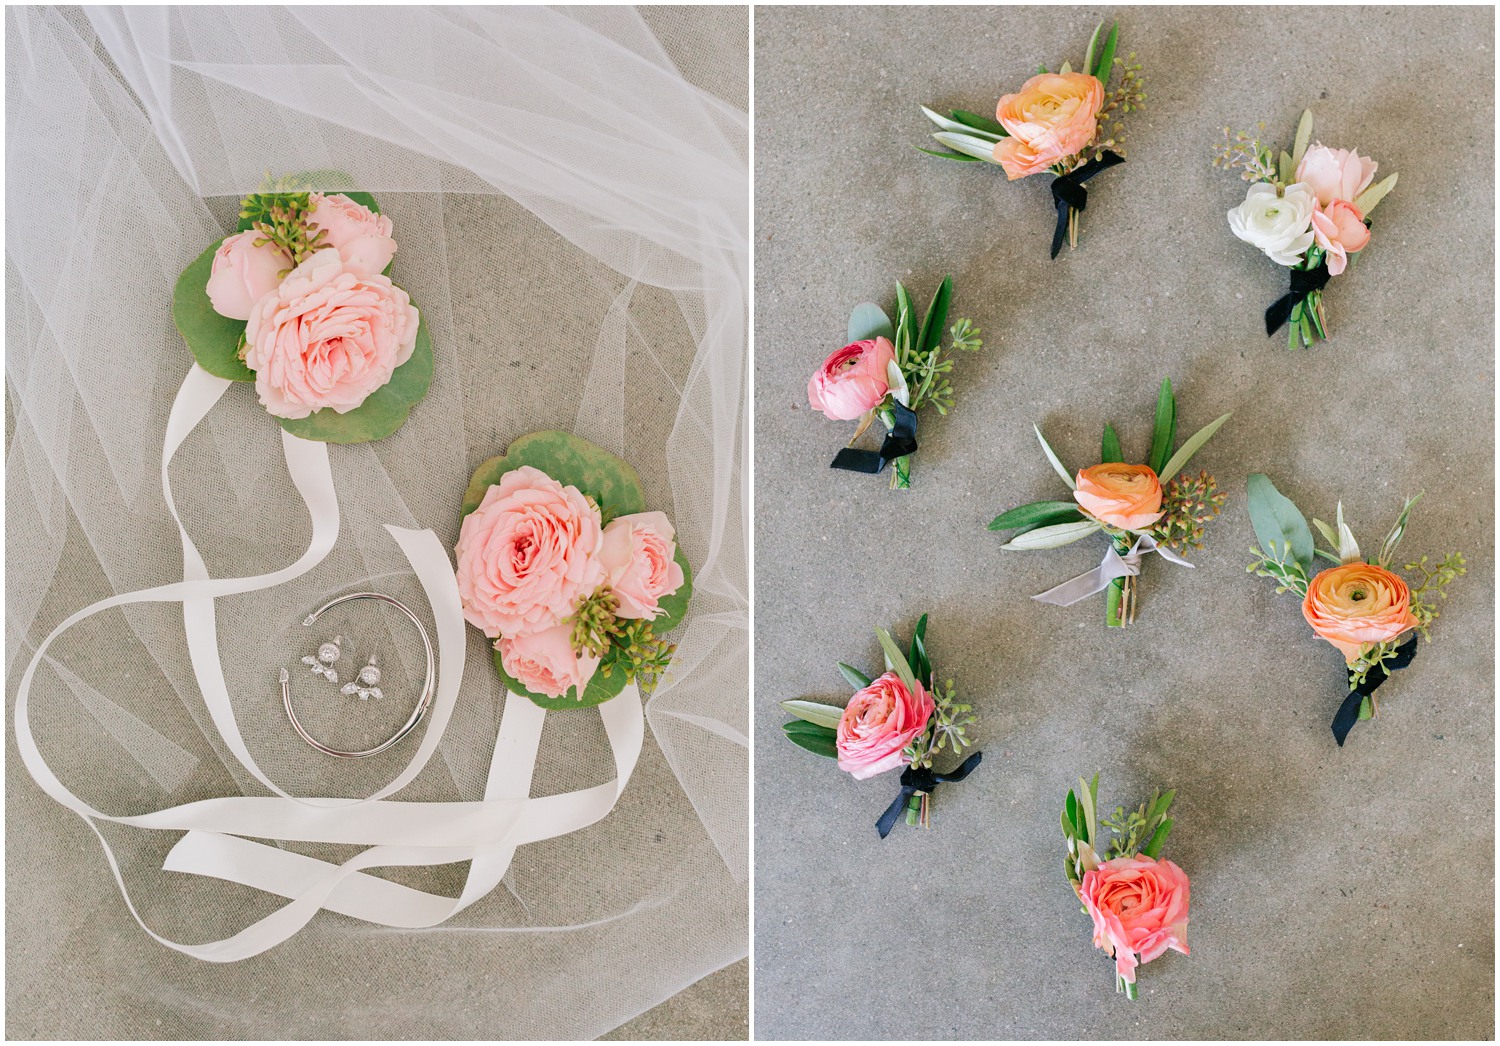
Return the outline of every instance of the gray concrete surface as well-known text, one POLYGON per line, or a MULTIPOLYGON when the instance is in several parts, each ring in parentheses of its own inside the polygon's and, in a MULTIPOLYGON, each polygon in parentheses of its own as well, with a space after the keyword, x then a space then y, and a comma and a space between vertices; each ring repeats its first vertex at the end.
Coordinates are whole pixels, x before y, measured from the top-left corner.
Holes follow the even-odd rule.
POLYGON ((1484 8, 885 8, 760 8, 757 13, 756 1031, 761 1038, 1490 1038, 1493 1032, 1493 939, 1494 13, 1484 8), (1096 564, 1103 548, 1092 542, 1044 553, 1006 553, 984 524, 1003 508, 1060 492, 1029 431, 1038 421, 1075 468, 1097 460, 1100 425, 1110 420, 1137 459, 1149 438, 1154 388, 1164 374, 1177 384, 1184 434, 1229 410, 1235 417, 1199 459, 1233 495, 1193 572, 1151 562, 1134 628, 1106 631, 1100 599, 1062 610, 1026 598, 1096 564), (1294 600, 1243 571, 1252 537, 1242 490, 1247 473, 1266 470, 1306 510, 1326 517, 1340 496, 1359 536, 1378 542, 1405 493, 1425 491, 1402 552, 1470 556, 1423 657, 1382 691, 1379 718, 1336 749, 1327 727, 1343 686, 1338 655, 1307 631, 1294 600), (1261 312, 1284 288, 1284 274, 1225 227, 1245 185, 1209 166, 1219 127, 1264 121, 1286 139, 1306 105, 1329 143, 1359 147, 1402 180, 1377 214, 1372 248, 1327 294, 1335 339, 1296 356, 1260 332, 1261 312), (914 152, 930 130, 917 104, 987 110, 1041 63, 1078 62, 1095 22, 1114 18, 1147 69, 1151 109, 1129 122, 1129 163, 1094 181, 1080 250, 1048 261, 1051 214, 1045 178, 1008 185, 998 170, 940 162, 914 152), (876 665, 875 624, 906 634, 925 610, 933 661, 974 700, 985 762, 973 779, 938 793, 934 828, 877 839, 872 823, 896 790, 894 776, 860 784, 781 738, 781 698, 846 699, 834 662, 876 665), (923 421, 911 492, 826 467, 851 430, 807 409, 806 376, 841 339, 853 303, 888 299, 898 277, 924 302, 946 271, 957 279, 956 310, 985 328, 984 354, 958 362, 958 409, 923 421), (1193 876, 1192 957, 1172 954, 1143 969, 1139 1002, 1122 1000, 1063 876, 1058 808, 1074 776, 1099 770, 1108 805, 1177 787, 1176 826, 1166 852, 1193 876))

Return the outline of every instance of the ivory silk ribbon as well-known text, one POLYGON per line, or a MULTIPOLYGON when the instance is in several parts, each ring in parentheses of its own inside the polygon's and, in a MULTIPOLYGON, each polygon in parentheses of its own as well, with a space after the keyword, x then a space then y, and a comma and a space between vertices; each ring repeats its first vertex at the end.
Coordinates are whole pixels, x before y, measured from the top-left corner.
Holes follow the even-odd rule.
POLYGON ((408 767, 369 799, 295 797, 283 791, 254 763, 237 726, 218 652, 214 599, 271 588, 302 576, 326 558, 337 540, 340 517, 326 445, 282 433, 283 450, 292 482, 307 506, 312 524, 312 541, 298 561, 275 572, 248 578, 212 579, 176 511, 167 470, 175 453, 232 384, 193 366, 178 393, 167 424, 162 461, 162 488, 184 550, 184 581, 109 597, 70 615, 39 644, 20 682, 16 706, 17 745, 24 765, 48 796, 81 816, 95 832, 130 913, 148 934, 169 948, 206 961, 233 962, 259 954, 292 937, 323 908, 374 923, 407 929, 436 926, 497 887, 519 845, 575 832, 610 813, 632 774, 643 744, 644 723, 639 692, 633 684, 598 709, 616 762, 614 782, 539 799, 528 799, 545 712, 522 695, 507 696, 482 802, 422 803, 387 800, 417 776, 436 750, 452 714, 464 669, 466 634, 455 577, 445 549, 433 531, 385 527, 409 561, 430 602, 438 634, 438 687, 425 733, 408 767), (29 724, 29 693, 35 673, 52 641, 75 624, 107 609, 152 602, 181 602, 189 656, 206 708, 230 752, 274 795, 203 800, 136 816, 110 816, 94 809, 63 786, 42 757, 29 724), (180 944, 156 934, 141 920, 99 820, 156 830, 186 831, 165 860, 163 870, 215 877, 288 898, 290 903, 226 939, 198 945, 180 944), (464 888, 457 898, 423 892, 363 873, 365 868, 453 863, 471 861, 464 888), (239 837, 353 844, 370 847, 340 865, 323 861, 239 837))
POLYGON ((1153 551, 1172 563, 1191 568, 1193 564, 1157 543, 1151 536, 1142 534, 1123 558, 1111 544, 1099 567, 1040 594, 1034 595, 1033 599, 1054 605, 1065 606, 1070 605, 1101 591, 1118 577, 1139 575, 1141 559, 1153 551))

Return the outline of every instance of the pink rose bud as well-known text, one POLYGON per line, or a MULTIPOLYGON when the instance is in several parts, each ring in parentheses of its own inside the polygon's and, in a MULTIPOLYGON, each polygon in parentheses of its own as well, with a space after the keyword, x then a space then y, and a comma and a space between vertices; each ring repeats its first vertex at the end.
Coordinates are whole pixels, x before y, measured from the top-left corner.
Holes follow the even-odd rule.
POLYGON ((292 419, 303 418, 326 407, 342 414, 357 408, 373 393, 389 382, 395 370, 413 355, 420 319, 406 292, 381 275, 367 275, 350 270, 334 250, 320 250, 291 272, 274 291, 256 304, 247 321, 245 364, 256 373, 256 388, 262 403, 272 415, 292 419))
POLYGON ((854 695, 847 706, 837 728, 836 748, 839 768, 861 780, 908 764, 902 750, 925 730, 935 707, 934 699, 918 684, 914 695, 894 672, 887 672, 854 695))
POLYGON ((884 336, 847 345, 830 355, 809 381, 808 394, 811 406, 833 420, 853 420, 879 405, 889 391, 889 365, 895 360, 894 347, 884 336))
POLYGON ((1137 962, 1146 963, 1158 958, 1169 948, 1188 955, 1187 935, 1190 883, 1184 872, 1170 861, 1139 856, 1114 858, 1085 873, 1078 893, 1095 926, 1094 944, 1116 959, 1116 972, 1126 983, 1135 983, 1137 962))
POLYGON ((576 699, 581 700, 584 690, 600 664, 600 658, 586 653, 580 658, 571 645, 572 626, 562 623, 540 631, 500 639, 497 644, 505 672, 533 693, 555 698, 563 697, 573 690, 576 699))
POLYGON ((1312 224, 1315 240, 1325 251, 1328 270, 1331 275, 1341 275, 1347 267, 1349 255, 1361 251, 1370 241, 1370 232, 1363 220, 1363 215, 1354 204, 1336 198, 1320 210, 1315 210, 1312 215, 1312 224))
POLYGON ((291 260, 285 252, 269 242, 255 247, 255 241, 262 238, 261 233, 251 230, 226 237, 214 254, 211 275, 206 285, 207 295, 215 311, 229 319, 248 320, 255 305, 278 288, 281 271, 291 268, 291 260))
POLYGON ((1357 150, 1332 149, 1321 145, 1315 145, 1307 150, 1298 166, 1295 181, 1307 185, 1315 195, 1320 206, 1326 206, 1335 200, 1351 203, 1370 185, 1378 166, 1371 158, 1358 156, 1357 150))
POLYGON ((392 236, 393 225, 390 219, 372 211, 342 194, 326 195, 314 192, 310 194, 309 223, 326 233, 325 245, 335 249, 351 271, 367 275, 379 274, 389 265, 398 247, 392 236))
POLYGON ((456 549, 456 576, 465 618, 491 638, 510 637, 551 629, 573 613, 579 600, 593 593, 605 577, 599 554, 602 536, 599 512, 575 487, 562 485, 534 467, 524 466, 506 473, 486 493, 478 508, 463 519, 456 549))
POLYGON ((684 573, 675 558, 674 526, 663 512, 646 512, 615 518, 604 528, 600 556, 606 572, 606 580, 618 600, 617 617, 652 619, 664 613, 658 606, 659 600, 676 592, 684 584, 684 573))

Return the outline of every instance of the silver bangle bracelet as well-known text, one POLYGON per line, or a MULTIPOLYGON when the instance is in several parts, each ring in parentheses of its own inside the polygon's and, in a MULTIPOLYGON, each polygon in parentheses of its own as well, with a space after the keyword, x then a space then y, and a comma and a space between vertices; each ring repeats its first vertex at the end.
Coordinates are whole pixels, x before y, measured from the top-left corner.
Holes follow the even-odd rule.
POLYGON ((416 626, 424 647, 425 659, 425 677, 423 689, 415 709, 408 720, 388 739, 376 747, 362 751, 345 751, 333 748, 313 738, 299 721, 292 704, 289 672, 284 668, 279 672, 284 708, 292 727, 303 740, 317 750, 331 756, 342 758, 359 758, 372 756, 385 752, 398 743, 415 728, 424 716, 435 697, 435 659, 433 647, 425 628, 413 612, 398 600, 385 594, 370 592, 357 592, 338 597, 307 616, 302 624, 309 627, 324 613, 334 607, 353 600, 370 599, 381 601, 397 608, 416 626))

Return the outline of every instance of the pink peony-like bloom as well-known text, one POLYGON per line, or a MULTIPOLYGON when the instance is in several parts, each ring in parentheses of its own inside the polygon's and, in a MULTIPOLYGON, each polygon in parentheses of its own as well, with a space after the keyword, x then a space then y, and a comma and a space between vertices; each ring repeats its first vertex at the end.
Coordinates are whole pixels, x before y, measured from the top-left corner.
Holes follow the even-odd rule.
POLYGON ((275 292, 258 302, 247 320, 245 364, 256 373, 256 389, 262 403, 275 416, 292 419, 303 418, 326 407, 342 414, 359 407, 369 396, 389 382, 395 370, 413 355, 420 317, 405 291, 383 276, 359 274, 348 269, 335 250, 319 250, 286 276, 275 292))
POLYGON ((1319 205, 1325 207, 1336 199, 1352 204, 1372 181, 1378 166, 1372 159, 1360 156, 1356 150, 1333 149, 1322 145, 1315 145, 1307 150, 1297 168, 1295 181, 1307 185, 1317 198, 1319 205))
POLYGON ((398 247, 392 236, 394 226, 388 217, 376 213, 342 194, 327 195, 315 192, 310 194, 309 222, 326 233, 325 245, 336 249, 350 270, 366 275, 380 274, 389 265, 398 247))
POLYGON ((215 311, 229 319, 248 320, 256 304, 276 290, 281 281, 281 271, 291 268, 291 260, 285 252, 268 242, 256 247, 255 241, 262 238, 261 233, 251 230, 226 237, 214 254, 211 275, 206 285, 206 293, 215 311))
POLYGON ((1082 73, 1042 73, 1029 79, 1017 93, 1004 95, 997 104, 997 119, 1009 134, 994 146, 993 159, 1003 167, 1009 180, 1013 180, 1045 171, 1062 159, 1078 153, 1094 139, 1098 124, 1097 115, 1104 102, 1104 85, 1095 77, 1082 73))
POLYGON ((604 527, 600 555, 607 581, 618 600, 616 617, 653 619, 664 613, 658 606, 659 600, 676 592, 685 581, 681 566, 675 562, 675 530, 667 516, 660 512, 646 512, 618 517, 604 527))
POLYGON ((573 649, 571 640, 572 626, 565 622, 542 630, 499 639, 496 645, 506 672, 533 693, 555 698, 563 697, 572 689, 576 699, 582 700, 584 690, 600 665, 600 658, 586 652, 581 658, 573 649))
POLYGON ((856 693, 848 704, 839 722, 836 743, 838 767, 860 780, 908 764, 902 750, 924 731, 935 708, 935 702, 918 681, 914 695, 894 672, 887 672, 856 693))
POLYGON ((833 420, 853 420, 879 405, 889 391, 889 365, 895 360, 894 345, 883 336, 849 344, 831 354, 808 382, 808 395, 811 406, 833 420))
POLYGON ((1363 220, 1363 213, 1352 203, 1336 199, 1312 213, 1312 226, 1316 242, 1324 249, 1330 275, 1340 275, 1347 268, 1348 256, 1362 250, 1370 241, 1370 232, 1363 220))
POLYGON ((1146 856, 1114 858, 1083 874, 1079 895, 1094 923, 1094 944, 1116 959, 1116 972, 1126 983, 1135 983, 1137 963, 1151 962, 1169 949, 1190 955, 1187 941, 1190 883, 1184 872, 1169 860, 1158 861, 1146 856))
POLYGON ((573 613, 579 600, 593 593, 605 577, 599 553, 603 537, 599 512, 576 487, 562 485, 536 468, 524 466, 508 472, 487 490, 479 506, 463 520, 456 549, 456 576, 465 618, 491 638, 510 637, 551 629, 573 613))

